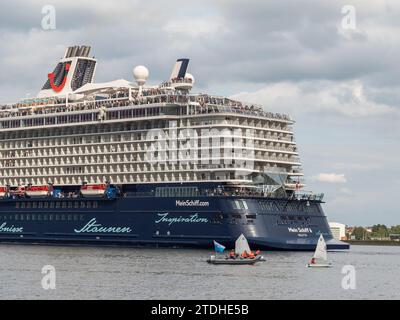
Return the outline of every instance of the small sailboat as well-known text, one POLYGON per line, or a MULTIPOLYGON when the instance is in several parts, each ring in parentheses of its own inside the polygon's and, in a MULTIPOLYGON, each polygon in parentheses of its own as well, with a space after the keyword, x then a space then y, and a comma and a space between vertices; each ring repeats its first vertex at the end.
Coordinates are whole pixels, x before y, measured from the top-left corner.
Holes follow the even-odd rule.
MULTIPOLYGON (((218 264, 241 265, 250 265, 254 264, 259 261, 265 261, 263 257, 259 254, 254 255, 250 249, 249 245, 246 238, 241 234, 235 243, 235 249, 231 251, 229 255, 225 256, 211 255, 207 261, 208 263, 213 264, 218 264)), ((224 246, 214 241, 214 245, 216 253, 221 253, 225 250, 224 246)))
POLYGON ((239 256, 242 256, 244 252, 249 253, 251 252, 249 245, 247 240, 243 234, 241 234, 237 239, 235 243, 235 254, 239 256))
POLYGON ((307 266, 310 267, 315 267, 319 268, 324 267, 331 267, 331 263, 328 262, 327 255, 327 247, 324 239, 322 235, 323 234, 321 234, 318 241, 316 249, 312 258, 310 262, 307 266))

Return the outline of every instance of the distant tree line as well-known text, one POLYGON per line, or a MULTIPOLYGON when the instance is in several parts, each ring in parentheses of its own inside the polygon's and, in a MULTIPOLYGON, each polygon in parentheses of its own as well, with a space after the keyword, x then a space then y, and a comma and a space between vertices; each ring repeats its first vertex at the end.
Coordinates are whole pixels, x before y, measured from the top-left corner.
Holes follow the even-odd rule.
POLYGON ((374 225, 370 228, 372 232, 367 232, 367 228, 361 227, 355 227, 351 235, 352 236, 354 236, 356 240, 365 240, 383 238, 389 238, 390 233, 391 234, 400 234, 400 225, 393 226, 391 227, 387 227, 386 225, 380 224, 376 224, 378 225, 374 225))

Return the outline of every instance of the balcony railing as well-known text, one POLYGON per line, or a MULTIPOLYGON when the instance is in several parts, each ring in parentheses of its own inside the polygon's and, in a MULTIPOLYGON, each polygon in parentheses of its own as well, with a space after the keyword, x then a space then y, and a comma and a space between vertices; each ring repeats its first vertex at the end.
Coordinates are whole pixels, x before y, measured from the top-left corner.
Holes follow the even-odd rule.
MULTIPOLYGON (((151 104, 173 104, 189 106, 189 115, 204 114, 232 113, 234 114, 247 115, 259 118, 260 117, 266 118, 271 120, 292 121, 288 115, 263 111, 260 106, 253 104, 245 103, 226 98, 206 95, 191 95, 159 89, 144 90, 141 96, 136 91, 129 97, 129 93, 110 95, 109 99, 99 100, 87 100, 83 102, 76 102, 72 103, 62 99, 35 99, 11 105, 0 106, 0 119, 7 118, 33 118, 39 115, 60 114, 71 112, 96 111, 101 112, 107 109, 131 106, 147 106, 151 104)), ((272 123, 271 126, 276 127, 272 123)), ((254 123, 255 127, 258 124, 254 123)))

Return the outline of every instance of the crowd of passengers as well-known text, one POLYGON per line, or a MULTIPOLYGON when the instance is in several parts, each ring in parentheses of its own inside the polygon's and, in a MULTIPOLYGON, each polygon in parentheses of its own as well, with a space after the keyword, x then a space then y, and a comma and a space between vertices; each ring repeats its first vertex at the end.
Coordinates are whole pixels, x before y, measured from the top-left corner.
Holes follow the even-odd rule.
POLYGON ((27 108, 27 103, 20 103, 12 106, 12 108, 4 106, 0 108, 0 118, 41 114, 46 114, 75 111, 94 110, 98 109, 102 107, 107 108, 124 107, 122 106, 137 105, 159 103, 179 103, 198 102, 200 105, 200 113, 212 113, 220 111, 223 112, 228 110, 216 108, 212 106, 221 106, 226 107, 235 112, 286 120, 290 120, 288 115, 262 111, 261 107, 225 98, 209 96, 210 95, 188 95, 181 91, 173 91, 160 88, 150 88, 142 91, 141 96, 136 90, 131 92, 131 98, 129 98, 129 91, 119 91, 110 95, 108 99, 96 100, 77 103, 71 103, 67 105, 65 99, 52 98, 43 100, 54 105, 44 107, 42 102, 32 102, 31 108, 27 108))

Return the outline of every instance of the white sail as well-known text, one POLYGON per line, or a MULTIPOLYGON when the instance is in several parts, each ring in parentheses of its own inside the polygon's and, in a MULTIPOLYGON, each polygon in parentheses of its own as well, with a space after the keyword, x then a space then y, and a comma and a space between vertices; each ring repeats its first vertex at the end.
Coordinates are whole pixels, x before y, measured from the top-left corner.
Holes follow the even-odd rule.
POLYGON ((327 247, 324 239, 322 235, 322 233, 319 238, 315 252, 313 257, 316 259, 320 260, 327 261, 327 247))
POLYGON ((248 254, 251 251, 248 243, 246 238, 245 238, 243 234, 241 234, 238 238, 235 243, 235 253, 239 255, 243 255, 242 254, 245 250, 248 254))

